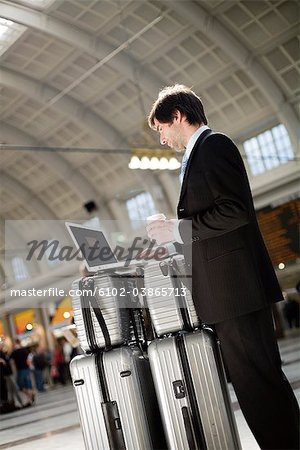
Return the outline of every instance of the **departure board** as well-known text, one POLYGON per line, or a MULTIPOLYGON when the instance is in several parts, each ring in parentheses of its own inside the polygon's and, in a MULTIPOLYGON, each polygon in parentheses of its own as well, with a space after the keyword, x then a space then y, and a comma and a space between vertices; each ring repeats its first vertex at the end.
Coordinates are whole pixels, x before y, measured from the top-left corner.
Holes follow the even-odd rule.
POLYGON ((295 199, 276 207, 267 207, 257 211, 257 216, 260 228, 267 247, 272 261, 274 265, 278 265, 280 263, 290 263, 299 258, 299 228, 300 206, 300 199, 295 199))

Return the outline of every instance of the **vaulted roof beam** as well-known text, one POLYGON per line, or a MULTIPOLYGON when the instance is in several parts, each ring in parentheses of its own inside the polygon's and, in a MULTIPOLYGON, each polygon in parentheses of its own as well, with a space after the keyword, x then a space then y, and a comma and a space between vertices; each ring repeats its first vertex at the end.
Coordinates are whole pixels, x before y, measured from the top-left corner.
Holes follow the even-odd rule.
MULTIPOLYGON (((32 155, 36 160, 49 167, 54 172, 60 176, 81 199, 83 203, 93 200, 98 204, 99 195, 94 188, 84 176, 77 170, 75 171, 64 158, 57 154, 46 152, 34 152, 32 155)), ((2 122, 1 127, 1 140, 8 143, 14 144, 38 146, 42 143, 28 134, 9 124, 2 122)), ((100 212, 102 211, 105 219, 109 218, 113 218, 111 213, 107 210, 106 206, 100 203, 100 212)))
POLYGON ((0 172, 1 186, 6 189, 11 193, 28 208, 37 214, 40 218, 47 219, 57 219, 57 218, 53 211, 40 199, 29 189, 23 184, 19 181, 4 172, 0 172))
MULTIPOLYGON (((67 161, 59 155, 47 152, 34 152, 32 155, 34 159, 49 167, 50 170, 60 175, 63 180, 73 189, 84 202, 96 197, 96 192, 85 178, 79 173, 74 171, 67 161)), ((1 141, 13 144, 26 145, 30 145, 35 146, 40 145, 40 141, 36 140, 28 134, 9 124, 2 122, 1 127, 1 141)))
MULTIPOLYGON (((24 239, 14 227, 10 227, 9 230, 10 237, 9 235, 10 242, 12 242, 13 241, 18 248, 23 248, 24 244, 24 239)), ((5 231, 6 233, 5 219, 2 217, 0 217, 0 235, 3 242, 5 242, 5 231)))
MULTIPOLYGON (((87 108, 82 104, 69 96, 65 96, 49 107, 54 109, 64 114, 72 120, 79 123, 91 132, 104 138, 106 142, 110 147, 115 147, 124 146, 124 139, 119 132, 103 119, 99 116, 87 108)), ((25 76, 18 72, 2 67, 0 70, 0 84, 16 90, 46 105, 59 91, 30 77, 25 76)))
MULTIPOLYGON (((66 42, 101 60, 114 51, 115 48, 103 40, 77 28, 59 19, 54 18, 42 12, 4 1, 0 1, 1 11, 1 16, 5 18, 48 34, 66 42)), ((109 61, 109 65, 124 76, 135 81, 135 71, 138 70, 140 82, 144 89, 152 95, 162 86, 162 81, 154 74, 149 71, 148 67, 146 71, 141 67, 138 61, 128 54, 119 53, 109 61)))

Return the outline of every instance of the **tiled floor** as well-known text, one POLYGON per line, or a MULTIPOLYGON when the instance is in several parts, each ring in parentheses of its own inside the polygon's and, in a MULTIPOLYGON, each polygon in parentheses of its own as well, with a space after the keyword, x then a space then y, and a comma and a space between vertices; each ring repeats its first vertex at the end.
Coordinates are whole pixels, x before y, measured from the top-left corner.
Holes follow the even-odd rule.
MULTIPOLYGON (((80 428, 76 402, 72 386, 59 387, 38 396, 36 406, 13 413, 0 416, 0 449, 12 448, 18 450, 85 450, 80 428)), ((279 342, 285 372, 294 389, 299 403, 300 403, 300 371, 299 332, 289 333, 289 337, 279 342)), ((243 450, 260 450, 245 421, 237 403, 233 390, 230 385, 230 390, 243 450)))

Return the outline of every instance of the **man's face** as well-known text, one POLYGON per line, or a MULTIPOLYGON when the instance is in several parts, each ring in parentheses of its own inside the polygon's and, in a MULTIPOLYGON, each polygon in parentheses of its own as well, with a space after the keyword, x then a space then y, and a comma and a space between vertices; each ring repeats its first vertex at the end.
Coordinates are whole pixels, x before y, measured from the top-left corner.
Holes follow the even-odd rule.
POLYGON ((154 119, 154 123, 156 128, 160 135, 160 143, 163 145, 167 145, 171 148, 178 152, 184 152, 186 144, 183 129, 182 121, 176 116, 171 123, 161 123, 156 119, 154 119))

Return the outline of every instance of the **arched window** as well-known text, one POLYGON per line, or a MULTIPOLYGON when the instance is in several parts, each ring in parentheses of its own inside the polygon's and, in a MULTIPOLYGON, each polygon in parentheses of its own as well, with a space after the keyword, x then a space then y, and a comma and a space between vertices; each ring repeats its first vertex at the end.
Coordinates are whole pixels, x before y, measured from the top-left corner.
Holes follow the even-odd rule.
POLYGON ((54 239, 51 239, 47 242, 50 244, 49 247, 46 248, 45 253, 46 260, 49 267, 54 267, 58 265, 61 261, 57 258, 57 254, 58 256, 61 249, 61 248, 58 241, 54 239))
POLYGON ((157 209, 156 208, 151 194, 147 192, 143 192, 128 200, 126 202, 127 209, 129 217, 132 223, 133 228, 139 228, 140 224, 140 221, 145 220, 147 217, 157 213, 157 209))
POLYGON ((272 169, 293 159, 294 155, 291 143, 286 129, 283 124, 280 124, 242 143, 244 147, 252 175, 257 175, 272 169))
POLYGON ((98 228, 100 229, 100 220, 98 216, 96 216, 87 220, 82 224, 87 227, 98 228))
POLYGON ((28 273, 27 268, 22 258, 18 256, 15 257, 11 259, 13 260, 11 262, 14 275, 16 281, 21 281, 28 278, 29 274, 28 273))

